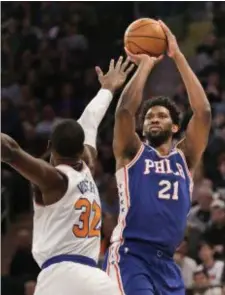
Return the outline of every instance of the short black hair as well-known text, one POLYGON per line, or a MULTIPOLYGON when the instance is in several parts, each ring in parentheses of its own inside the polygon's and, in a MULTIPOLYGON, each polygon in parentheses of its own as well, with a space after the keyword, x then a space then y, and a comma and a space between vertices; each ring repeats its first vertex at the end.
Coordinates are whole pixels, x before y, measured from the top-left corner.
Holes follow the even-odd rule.
POLYGON ((50 137, 51 144, 51 148, 57 152, 60 156, 69 158, 74 157, 78 155, 83 152, 84 146, 84 137, 85 139, 84 131, 81 125, 76 121, 72 119, 65 119, 56 124, 56 125, 53 129, 53 130, 50 137))
POLYGON ((200 250, 203 246, 207 246, 213 250, 214 246, 210 241, 203 240, 199 242, 198 249, 200 250))
POLYGON ((145 117, 149 109, 155 106, 162 106, 169 110, 171 118, 172 118, 173 124, 180 126, 180 113, 175 103, 168 97, 162 96, 157 96, 159 97, 154 97, 144 102, 140 117, 142 125, 143 124, 145 117))

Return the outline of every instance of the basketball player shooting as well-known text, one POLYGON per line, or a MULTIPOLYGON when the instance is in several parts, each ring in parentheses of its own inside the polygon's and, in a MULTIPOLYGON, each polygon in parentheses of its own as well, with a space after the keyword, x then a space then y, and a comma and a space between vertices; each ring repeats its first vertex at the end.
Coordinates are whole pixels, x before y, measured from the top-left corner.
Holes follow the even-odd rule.
POLYGON ((123 64, 121 57, 116 64, 111 60, 108 73, 104 75, 98 66, 96 69, 102 88, 86 108, 78 122, 71 119, 62 120, 54 129, 50 137, 51 159, 51 164, 33 157, 20 148, 17 142, 5 134, 1 134, 1 160, 7 163, 33 184, 37 186, 41 193, 41 198, 38 203, 34 199, 33 242, 32 249, 33 255, 42 270, 38 277, 35 295, 72 295, 76 294, 81 295, 97 294, 102 295, 108 294, 117 295, 118 291, 116 284, 111 281, 107 274, 96 267, 100 249, 101 205, 97 187, 92 177, 90 170, 83 160, 84 156, 88 160, 88 164, 93 163, 96 152, 96 139, 98 127, 112 99, 114 92, 123 85, 128 74, 132 69, 133 65, 129 66, 129 58, 123 64))
POLYGON ((173 259, 174 251, 182 240, 186 225, 186 219, 191 205, 192 175, 206 147, 211 123, 211 113, 210 106, 203 89, 196 76, 191 69, 179 48, 176 40, 170 29, 162 21, 160 23, 167 37, 168 47, 168 55, 175 63, 185 84, 193 114, 186 131, 185 137, 173 148, 172 143, 173 135, 179 131, 179 113, 173 101, 166 97, 153 98, 145 102, 142 115, 143 121, 143 134, 146 140, 142 143, 135 131, 135 119, 136 113, 141 104, 144 86, 148 77, 156 63, 162 58, 153 58, 147 55, 134 55, 127 51, 128 56, 138 67, 136 72, 125 88, 119 101, 115 116, 114 136, 113 147, 116 160, 116 175, 120 200, 120 212, 118 223, 112 235, 111 244, 105 263, 105 268, 107 272, 117 283, 122 294, 131 295, 184 295, 185 291, 180 271, 173 259))

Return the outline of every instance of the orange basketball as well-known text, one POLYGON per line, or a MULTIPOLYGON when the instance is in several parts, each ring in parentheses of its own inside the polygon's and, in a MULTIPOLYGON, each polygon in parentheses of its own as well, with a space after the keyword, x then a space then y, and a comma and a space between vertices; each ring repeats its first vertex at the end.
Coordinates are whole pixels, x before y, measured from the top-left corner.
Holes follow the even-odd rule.
POLYGON ((162 54, 166 51, 167 47, 167 43, 166 36, 161 26, 156 20, 148 18, 142 18, 137 20, 130 24, 126 31, 124 35, 124 42, 125 46, 131 53, 135 54, 139 54, 143 53, 148 54, 151 56, 158 56, 162 54))

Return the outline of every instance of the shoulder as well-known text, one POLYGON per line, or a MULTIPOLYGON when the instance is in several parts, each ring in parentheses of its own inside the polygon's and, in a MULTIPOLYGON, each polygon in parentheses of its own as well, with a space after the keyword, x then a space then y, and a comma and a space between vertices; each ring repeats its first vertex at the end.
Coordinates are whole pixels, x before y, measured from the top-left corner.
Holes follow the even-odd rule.
POLYGON ((184 259, 187 265, 194 271, 196 270, 197 264, 195 260, 187 256, 184 258, 184 259))
POLYGON ((224 267, 224 261, 220 260, 216 260, 215 263, 215 268, 219 269, 223 269, 224 267))
MULTIPOLYGON (((59 165, 55 167, 60 173, 65 175, 74 174, 79 174, 79 171, 76 170, 72 167, 68 165, 62 164, 60 165, 59 165)), ((82 163, 81 164, 82 166, 82 163)))

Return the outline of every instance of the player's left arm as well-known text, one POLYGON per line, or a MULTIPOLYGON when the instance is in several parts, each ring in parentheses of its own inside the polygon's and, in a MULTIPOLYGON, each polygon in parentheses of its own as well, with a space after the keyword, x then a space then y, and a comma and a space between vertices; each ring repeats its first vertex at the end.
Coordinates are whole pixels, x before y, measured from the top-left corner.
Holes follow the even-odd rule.
POLYGON ((190 67, 186 59, 180 50, 175 37, 169 29, 164 23, 160 21, 160 25, 161 24, 167 36, 168 44, 168 54, 174 61, 180 73, 188 94, 189 100, 193 114, 186 131, 185 138, 176 146, 182 150, 186 158, 190 170, 194 170, 194 169, 200 160, 208 142, 208 138, 210 130, 211 124, 211 110, 209 102, 207 98, 204 90, 201 84, 196 76, 190 67))
POLYGON ((114 93, 124 84, 128 75, 132 70, 134 66, 132 63, 130 66, 130 62, 128 58, 123 63, 123 59, 121 56, 116 63, 113 59, 110 62, 109 69, 107 73, 103 74, 102 70, 98 67, 96 67, 96 70, 100 84, 101 84, 101 88, 95 97, 91 101, 87 106, 78 121, 84 129, 85 137, 85 148, 83 156, 84 161, 86 162, 91 170, 92 172, 94 169, 94 164, 96 156, 97 156, 96 143, 98 128, 113 98, 114 93))

